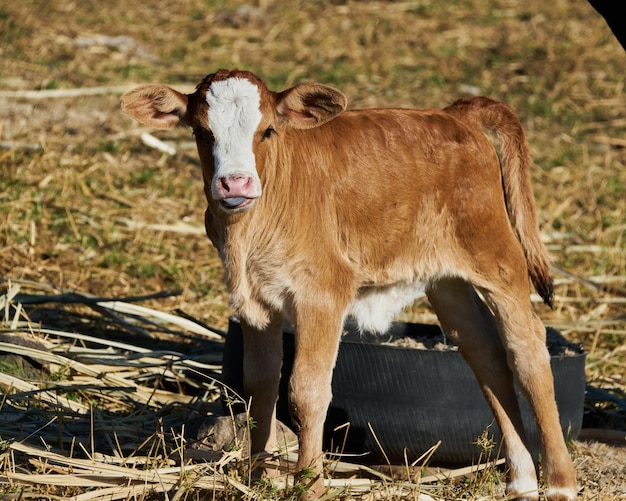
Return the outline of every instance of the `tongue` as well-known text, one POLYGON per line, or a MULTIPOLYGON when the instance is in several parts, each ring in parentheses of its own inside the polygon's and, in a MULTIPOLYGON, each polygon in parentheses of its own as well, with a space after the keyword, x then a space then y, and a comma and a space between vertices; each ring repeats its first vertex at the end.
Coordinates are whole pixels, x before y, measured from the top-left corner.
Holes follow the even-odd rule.
POLYGON ((231 198, 225 198, 222 200, 224 204, 228 205, 230 207, 236 207, 244 203, 247 199, 248 198, 242 197, 233 197, 231 198))

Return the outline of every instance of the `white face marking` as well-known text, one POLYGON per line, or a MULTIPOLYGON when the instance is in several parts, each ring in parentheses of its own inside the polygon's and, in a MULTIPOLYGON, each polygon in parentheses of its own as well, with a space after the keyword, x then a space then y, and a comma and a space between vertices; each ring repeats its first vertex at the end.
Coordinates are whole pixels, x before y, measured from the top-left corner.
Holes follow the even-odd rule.
POLYGON ((242 175, 251 177, 254 187, 249 198, 261 196, 261 187, 256 168, 256 164, 253 149, 253 138, 262 117, 260 109, 260 94, 257 87, 246 79, 233 77, 225 80, 213 82, 207 91, 206 100, 209 106, 208 117, 208 123, 215 139, 213 150, 215 165, 215 174, 212 184, 212 196, 217 199, 222 198, 218 192, 217 183, 218 178, 227 178, 242 175))

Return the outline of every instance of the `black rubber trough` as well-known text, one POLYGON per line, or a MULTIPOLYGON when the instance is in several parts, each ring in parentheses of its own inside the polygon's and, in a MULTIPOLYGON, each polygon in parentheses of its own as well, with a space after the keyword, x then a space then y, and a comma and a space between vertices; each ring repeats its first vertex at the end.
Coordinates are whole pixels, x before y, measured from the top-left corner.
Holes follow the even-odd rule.
MULTIPOLYGON (((458 351, 436 325, 397 323, 384 335, 360 334, 353 323, 347 322, 340 346, 332 383, 333 397, 325 424, 325 450, 355 455, 356 462, 373 464, 389 461, 393 464, 412 462, 441 440, 429 463, 435 465, 455 466, 472 464, 485 459, 484 453, 476 443, 486 430, 494 442, 496 451, 501 438, 500 430, 471 370, 458 351)), ((570 440, 576 438, 582 426, 585 388, 585 354, 581 347, 567 342, 557 330, 547 328, 557 403, 563 435, 570 440)), ((223 357, 223 382, 238 393, 242 393, 242 335, 240 325, 236 319, 231 319, 223 357)), ((287 382, 292 369, 294 346, 293 330, 286 325, 284 332, 284 359, 277 412, 279 420, 291 426, 287 405, 287 382)), ((535 455, 539 452, 538 435, 530 407, 525 398, 517 391, 526 431, 535 455)))

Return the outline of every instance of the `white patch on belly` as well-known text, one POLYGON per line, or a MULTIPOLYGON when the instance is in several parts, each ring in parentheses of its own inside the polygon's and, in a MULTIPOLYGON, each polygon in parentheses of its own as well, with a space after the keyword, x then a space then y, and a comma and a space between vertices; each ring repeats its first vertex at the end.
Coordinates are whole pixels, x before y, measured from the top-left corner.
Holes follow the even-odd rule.
POLYGON ((374 287, 362 289, 357 298, 348 309, 348 314, 355 319, 361 331, 384 333, 389 329, 395 316, 417 299, 425 295, 426 283, 422 282, 411 283, 381 287, 374 287))

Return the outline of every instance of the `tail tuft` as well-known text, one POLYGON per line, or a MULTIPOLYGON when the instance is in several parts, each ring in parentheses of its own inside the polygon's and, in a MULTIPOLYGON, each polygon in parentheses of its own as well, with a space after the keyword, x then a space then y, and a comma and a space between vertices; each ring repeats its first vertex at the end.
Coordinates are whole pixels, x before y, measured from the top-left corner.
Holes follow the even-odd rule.
POLYGON ((542 298, 545 304, 551 308, 555 305, 553 304, 554 296, 554 286, 552 277, 549 275, 544 275, 534 278, 531 275, 531 280, 536 289, 538 293, 542 298))

